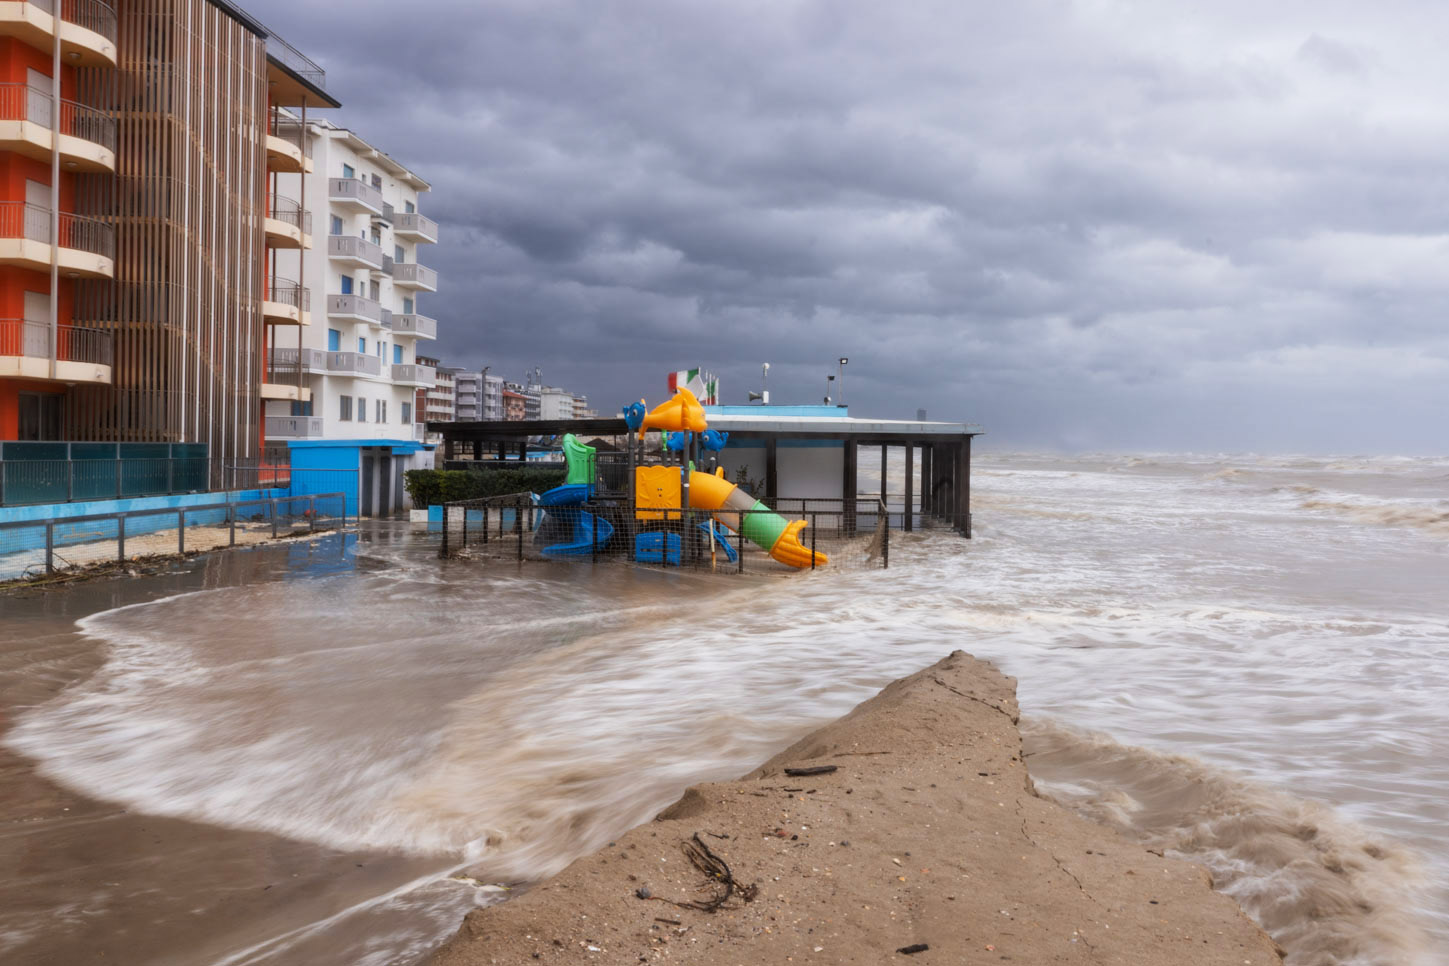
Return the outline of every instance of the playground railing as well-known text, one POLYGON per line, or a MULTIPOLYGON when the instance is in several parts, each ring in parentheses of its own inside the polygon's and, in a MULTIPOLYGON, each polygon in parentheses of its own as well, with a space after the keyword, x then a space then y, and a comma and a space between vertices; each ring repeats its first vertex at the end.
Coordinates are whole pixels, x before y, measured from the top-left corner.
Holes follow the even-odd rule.
POLYGON ((842 500, 809 501, 799 512, 766 510, 719 511, 717 520, 708 510, 660 508, 601 498, 578 505, 550 507, 536 504, 529 493, 451 502, 443 507, 439 556, 486 560, 555 560, 593 563, 615 561, 660 568, 704 570, 719 573, 756 573, 787 574, 806 569, 858 570, 888 567, 890 554, 889 516, 878 502, 863 501, 848 508, 842 500), (813 566, 795 567, 774 559, 767 548, 754 543, 745 535, 778 518, 806 521, 798 537, 803 559, 815 561, 813 566))

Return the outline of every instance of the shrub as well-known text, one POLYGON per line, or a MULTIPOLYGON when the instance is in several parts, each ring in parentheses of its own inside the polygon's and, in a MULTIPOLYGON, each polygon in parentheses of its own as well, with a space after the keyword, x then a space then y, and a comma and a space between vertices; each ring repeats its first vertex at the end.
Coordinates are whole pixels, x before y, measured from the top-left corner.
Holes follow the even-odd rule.
POLYGON ((539 493, 565 483, 567 472, 563 465, 553 466, 522 466, 517 469, 455 470, 409 470, 404 473, 404 485, 416 509, 455 501, 524 492, 539 493))

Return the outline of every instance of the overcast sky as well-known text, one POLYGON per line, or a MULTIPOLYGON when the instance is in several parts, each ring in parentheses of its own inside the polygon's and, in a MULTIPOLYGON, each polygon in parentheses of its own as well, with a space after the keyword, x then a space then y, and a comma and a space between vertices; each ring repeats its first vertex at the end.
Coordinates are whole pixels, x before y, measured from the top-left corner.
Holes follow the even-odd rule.
POLYGON ((768 361, 774 402, 820 402, 838 356, 848 356, 845 393, 853 414, 981 422, 997 449, 1449 452, 1449 59, 1442 55, 1449 5, 1434 2, 1049 0, 915 2, 750 0, 507 0, 503 2, 242 0, 247 9, 325 67, 344 122, 433 182, 421 208, 441 223, 442 241, 421 259, 441 271, 440 291, 419 306, 438 319, 443 360, 517 378, 539 365, 546 382, 586 392, 602 414, 641 396, 660 401, 668 370, 702 365, 720 374, 726 402, 743 403, 768 361))

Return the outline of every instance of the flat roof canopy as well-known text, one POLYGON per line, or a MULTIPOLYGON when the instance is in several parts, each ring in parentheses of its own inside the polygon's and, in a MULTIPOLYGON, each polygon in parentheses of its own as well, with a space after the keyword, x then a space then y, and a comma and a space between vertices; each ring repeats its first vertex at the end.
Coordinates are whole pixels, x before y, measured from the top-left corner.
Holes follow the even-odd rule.
MULTIPOLYGON (((863 419, 840 415, 796 415, 781 407, 784 412, 777 414, 766 407, 751 407, 752 412, 706 412, 709 426, 741 439, 799 438, 894 444, 953 441, 983 434, 982 428, 971 424, 946 422, 863 419)), ((453 422, 428 422, 427 430, 455 443, 514 441, 536 436, 559 436, 570 432, 582 437, 629 434, 629 428, 621 416, 604 418, 512 421, 500 420, 453 422)))

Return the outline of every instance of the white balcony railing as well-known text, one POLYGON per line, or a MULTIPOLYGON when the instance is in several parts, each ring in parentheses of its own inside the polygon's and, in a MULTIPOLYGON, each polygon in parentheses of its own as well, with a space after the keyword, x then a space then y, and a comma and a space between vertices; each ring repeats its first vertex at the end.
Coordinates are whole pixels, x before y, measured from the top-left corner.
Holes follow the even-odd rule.
POLYGON ((358 319, 381 325, 383 308, 378 302, 356 295, 342 295, 335 294, 327 296, 327 313, 329 317, 358 319))
POLYGON ((429 291, 437 291, 438 276, 436 271, 416 263, 396 263, 393 268, 393 274, 394 284, 399 287, 423 289, 429 291))
POLYGON ((436 222, 419 213, 405 213, 395 214, 393 222, 393 228, 396 235, 430 243, 436 243, 438 239, 438 226, 436 222))
POLYGON ((270 439, 302 439, 319 438, 324 435, 324 422, 322 417, 310 416, 267 416, 265 420, 265 436, 270 439))
POLYGON ((382 214, 385 204, 381 191, 364 181, 354 178, 331 178, 329 182, 329 200, 334 203, 363 209, 374 214, 382 214))
POLYGON ((329 351, 327 355, 327 369, 329 373, 371 376, 375 377, 381 375, 381 360, 376 357, 359 352, 329 351))
POLYGON ((394 364, 391 368, 391 377, 394 382, 417 387, 430 388, 436 386, 436 377, 435 370, 431 367, 409 364, 394 364))
POLYGON ((341 261, 380 271, 383 267, 385 256, 381 247, 362 237, 343 235, 328 235, 327 253, 330 259, 341 261))
POLYGON ((431 318, 415 314, 393 315, 392 326, 394 333, 404 335, 412 335, 419 338, 436 339, 437 335, 437 321, 431 318))

